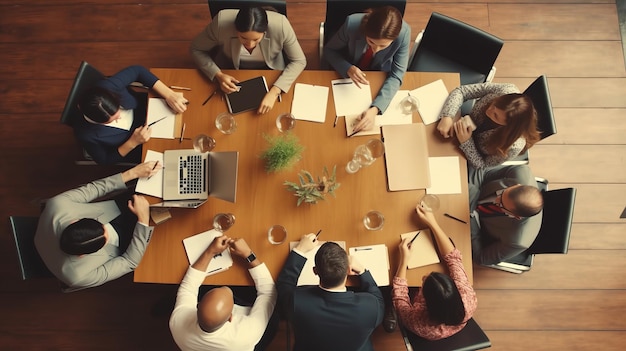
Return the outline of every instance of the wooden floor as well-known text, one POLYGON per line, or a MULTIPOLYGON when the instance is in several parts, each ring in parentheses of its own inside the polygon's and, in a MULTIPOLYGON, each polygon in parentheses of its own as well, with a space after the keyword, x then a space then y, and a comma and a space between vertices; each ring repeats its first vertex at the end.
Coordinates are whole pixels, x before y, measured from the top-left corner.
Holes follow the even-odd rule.
MULTIPOLYGON (((626 219, 619 218, 626 203, 626 75, 615 0, 452 0, 410 1, 404 17, 416 33, 424 27, 432 11, 440 12, 477 26, 506 40, 497 64, 496 82, 513 82, 523 90, 536 76, 547 74, 559 132, 531 149, 531 166, 535 174, 549 179, 551 189, 574 186, 578 191, 569 255, 538 256, 532 271, 521 276, 476 267, 475 284, 480 302, 475 317, 493 342, 493 350, 622 350, 626 335, 626 219)), ((150 67, 194 67, 188 52, 190 39, 206 25, 210 18, 205 0, 180 0, 176 5, 164 0, 135 1, 131 0, 0 0, 0 193, 2 225, 0 229, 0 350, 175 350, 167 325, 167 306, 177 287, 133 284, 131 275, 101 287, 68 295, 61 294, 54 280, 21 282, 14 247, 8 228, 8 215, 37 215, 40 201, 82 183, 116 172, 111 168, 73 166, 75 144, 70 129, 59 124, 60 113, 80 60, 87 60, 109 75, 134 62, 150 67)), ((288 16, 309 59, 309 69, 318 68, 317 29, 326 9, 322 0, 288 0, 288 16)), ((378 331, 374 337, 378 350, 404 350, 399 333, 388 334, 378 331)), ((284 330, 275 341, 273 349, 284 350, 284 330)))

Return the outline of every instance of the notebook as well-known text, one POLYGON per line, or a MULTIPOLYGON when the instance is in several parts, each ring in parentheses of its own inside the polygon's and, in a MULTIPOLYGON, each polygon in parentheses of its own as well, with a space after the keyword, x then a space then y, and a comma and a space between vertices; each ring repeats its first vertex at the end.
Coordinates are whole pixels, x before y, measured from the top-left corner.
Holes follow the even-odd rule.
MULTIPOLYGON (((216 230, 209 230, 184 239, 183 243, 190 265, 193 265, 211 243, 215 237, 219 237, 223 234, 216 230)), ((207 276, 212 275, 227 270, 232 266, 233 262, 229 249, 227 249, 215 256, 210 262, 207 268, 206 273, 207 276)))
POLYGON ((387 286, 390 284, 389 273, 390 268, 388 250, 385 244, 376 245, 353 247, 349 249, 349 254, 357 258, 371 273, 378 286, 387 286))
POLYGON ((146 124, 150 125, 151 129, 151 138, 157 138, 172 139, 180 137, 182 128, 182 114, 177 114, 171 110, 163 98, 150 98, 148 101, 146 124))
MULTIPOLYGON (((401 110, 400 101, 407 96, 408 92, 407 90, 399 90, 394 96, 387 109, 382 115, 376 115, 374 126, 371 130, 363 130, 353 135, 358 136, 380 134, 380 126, 384 125, 411 124, 413 121, 413 114, 406 114, 401 110)), ((357 119, 360 115, 360 113, 355 115, 349 115, 345 116, 346 130, 346 135, 349 136, 353 133, 355 125, 359 122, 357 119)))
POLYGON ((292 102, 291 113, 299 120, 311 121, 321 123, 325 121, 327 106, 329 88, 325 86, 319 86, 300 83, 295 83, 294 96, 292 102))
MULTIPOLYGON (((235 203, 238 166, 238 159, 239 153, 235 151, 199 153, 192 149, 183 149, 181 150, 166 150, 163 155, 163 199, 165 203, 174 200, 191 200, 196 203, 200 200, 206 200, 210 196, 218 198, 235 203)), ((177 206, 170 206, 160 206, 165 207, 190 207, 185 205, 177 206)))
POLYGON ((430 187, 430 177, 429 170, 428 151, 425 126, 421 123, 414 123, 403 125, 385 125, 381 127, 382 138, 385 146, 385 161, 388 187, 389 191, 398 191, 405 190, 424 189, 430 187))
POLYGON ((407 266, 410 270, 411 269, 432 264, 440 263, 440 260, 436 250, 432 235, 429 229, 422 229, 422 230, 401 234, 401 239, 408 237, 411 239, 419 232, 420 233, 415 239, 411 245, 410 250, 411 254, 407 266))
POLYGON ((228 94, 225 94, 229 112, 235 114, 255 109, 257 109, 268 91, 267 83, 264 76, 260 76, 235 84, 240 87, 239 91, 228 94))
MULTIPOLYGON (((304 265, 299 276, 297 283, 298 286, 305 285, 319 285, 319 277, 313 272, 313 268, 315 265, 315 261, 314 263, 315 256, 323 242, 318 241, 319 244, 313 249, 305 253, 304 253, 307 260, 304 265)), ((346 245, 345 241, 333 241, 343 248, 345 250, 346 245)), ((300 241, 290 242, 290 250, 292 250, 300 241)))

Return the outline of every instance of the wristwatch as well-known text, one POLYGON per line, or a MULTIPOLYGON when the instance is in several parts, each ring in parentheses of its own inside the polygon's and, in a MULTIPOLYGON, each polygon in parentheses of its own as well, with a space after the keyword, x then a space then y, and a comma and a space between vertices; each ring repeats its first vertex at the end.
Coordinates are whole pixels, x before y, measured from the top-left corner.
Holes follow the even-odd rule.
POLYGON ((256 256, 254 253, 255 252, 251 252, 249 256, 246 259, 248 263, 250 263, 255 260, 256 260, 257 257, 256 256))

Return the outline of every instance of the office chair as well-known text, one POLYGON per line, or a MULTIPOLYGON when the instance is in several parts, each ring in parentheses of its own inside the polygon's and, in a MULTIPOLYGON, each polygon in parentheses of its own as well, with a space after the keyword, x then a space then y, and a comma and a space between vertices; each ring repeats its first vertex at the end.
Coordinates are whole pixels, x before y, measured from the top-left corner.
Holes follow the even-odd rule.
POLYGON ((208 4, 210 12, 212 18, 216 16, 218 12, 224 9, 239 9, 243 7, 253 7, 255 6, 266 7, 268 6, 274 8, 278 12, 286 16, 287 16, 286 4, 286 0, 208 0, 208 4))
POLYGON ((387 6, 394 6, 404 15, 406 4, 406 0, 327 0, 326 5, 326 14, 325 21, 320 23, 319 32, 319 52, 320 64, 324 69, 328 69, 328 64, 324 64, 323 57, 323 46, 330 40, 343 24, 348 16, 354 13, 364 12, 366 9, 387 6))
POLYGON ((449 337, 439 340, 431 341, 420 337, 407 330, 400 324, 399 326, 409 351, 409 344, 414 351, 438 351, 442 350, 451 351, 468 351, 484 349, 491 347, 491 341, 472 317, 463 329, 457 333, 449 337))
MULTIPOLYGON (((531 269, 533 262, 534 254, 547 254, 551 253, 564 254, 568 252, 569 241, 574 211, 576 188, 563 188, 565 189, 547 190, 542 190, 544 201, 543 216, 540 230, 535 240, 528 249, 516 256, 494 265, 487 265, 489 267, 506 271, 518 274, 531 269)), ((541 180, 537 183, 540 188, 547 189, 547 181, 541 180)))
MULTIPOLYGON (((424 30, 417 35, 414 45, 414 52, 409 60, 408 71, 431 72, 460 72, 460 85, 487 82, 492 80, 496 70, 494 64, 504 43, 501 39, 470 25, 439 13, 433 12, 424 30)), ((475 101, 471 100, 464 103, 461 109, 462 115, 470 112, 475 101)))
POLYGON ((13 235, 15 242, 22 278, 24 280, 35 278, 40 278, 53 277, 53 275, 44 264, 36 249, 34 243, 34 239, 39 217, 11 216, 9 218, 13 235))
MULTIPOLYGON (((530 97, 537 112, 537 126, 540 133, 541 140, 557 133, 556 124, 553 112, 551 101, 549 88, 546 75, 542 75, 533 82, 528 87, 523 93, 530 97)), ((511 160, 504 162, 505 165, 524 164, 529 164, 529 154, 528 150, 524 153, 519 155, 511 160)))

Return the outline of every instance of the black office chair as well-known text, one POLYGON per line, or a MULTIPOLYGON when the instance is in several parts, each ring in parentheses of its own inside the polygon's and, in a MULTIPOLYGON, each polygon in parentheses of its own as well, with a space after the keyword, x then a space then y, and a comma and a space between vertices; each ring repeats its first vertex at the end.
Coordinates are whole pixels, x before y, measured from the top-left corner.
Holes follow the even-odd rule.
POLYGON ((450 351, 468 351, 484 349, 491 347, 491 341, 472 317, 463 329, 450 337, 439 340, 431 341, 420 337, 407 330, 400 324, 400 329, 405 339, 405 343, 409 343, 413 350, 418 351, 439 351, 443 350, 450 351))
MULTIPOLYGON (((460 72, 460 85, 487 82, 491 81, 495 73, 494 64, 504 43, 501 39, 470 25, 439 13, 433 12, 423 32, 418 34, 414 46, 414 52, 408 66, 408 71, 429 72, 460 72)), ((462 115, 470 112, 475 101, 471 100, 464 103, 461 109, 462 115)))
POLYGON ((326 14, 325 21, 320 23, 319 32, 319 49, 320 65, 328 69, 328 65, 323 63, 323 46, 330 40, 343 24, 348 16, 355 13, 363 12, 367 9, 385 6, 394 6, 404 15, 406 4, 406 0, 327 0, 326 5, 326 14))
POLYGON ((286 1, 284 0, 216 0, 208 0, 208 4, 210 12, 212 18, 216 16, 218 12, 224 9, 239 9, 243 7, 253 7, 257 6, 264 7, 272 7, 278 12, 286 16, 287 16, 286 1))
POLYGON ((9 218, 12 231, 15 242, 20 267, 23 280, 34 278, 42 278, 53 277, 53 275, 44 264, 36 249, 34 242, 34 238, 38 222, 38 217, 14 216, 10 216, 9 218))
POLYGON ((98 82, 106 77, 99 71, 96 68, 85 61, 82 61, 79 67, 72 86, 68 95, 65 106, 60 119, 61 123, 65 124, 72 127, 75 119, 83 115, 78 108, 78 101, 84 91, 94 86, 98 82))
MULTIPOLYGON (((487 266, 517 274, 530 270, 533 263, 534 254, 548 254, 552 253, 561 254, 566 254, 568 250, 571 227, 573 219, 576 192, 576 188, 563 188, 565 189, 547 190, 543 190, 544 204, 542 221, 540 230, 535 240, 529 248, 520 254, 497 264, 487 266)), ((547 189, 547 181, 543 180, 538 182, 540 189, 547 189)))

